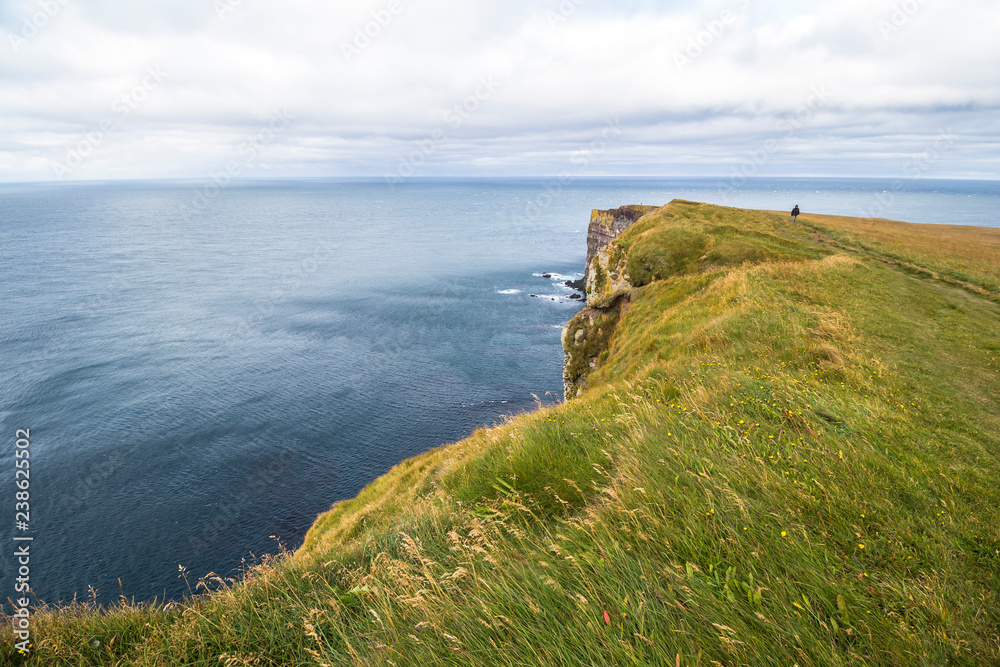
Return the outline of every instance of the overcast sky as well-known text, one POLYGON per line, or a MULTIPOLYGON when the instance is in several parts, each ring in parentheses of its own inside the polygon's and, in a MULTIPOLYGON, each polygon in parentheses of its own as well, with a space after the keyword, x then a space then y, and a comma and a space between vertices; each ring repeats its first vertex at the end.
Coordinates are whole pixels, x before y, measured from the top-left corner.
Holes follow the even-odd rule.
POLYGON ((737 0, 666 2, 631 0, 390 0, 339 2, 298 0, 0 0, 0 181, 183 177, 200 178, 227 170, 237 176, 509 176, 573 174, 654 176, 813 175, 1000 178, 1000 0, 833 0, 829 1, 737 0))

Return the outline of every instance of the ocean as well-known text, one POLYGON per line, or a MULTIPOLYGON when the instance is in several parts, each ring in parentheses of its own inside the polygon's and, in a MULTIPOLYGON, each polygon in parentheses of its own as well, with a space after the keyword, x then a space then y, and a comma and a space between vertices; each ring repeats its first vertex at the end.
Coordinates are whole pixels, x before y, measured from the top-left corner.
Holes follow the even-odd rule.
MULTIPOLYGON (((0 435, 0 487, 8 497, 0 541, 31 535, 31 584, 37 598, 52 603, 97 593, 99 601, 177 599, 209 571, 229 577, 258 557, 298 546, 316 516, 401 461, 534 406, 562 400, 560 328, 582 306, 563 282, 582 275, 590 210, 629 204, 662 204, 677 198, 753 208, 881 217, 931 223, 1000 226, 1000 182, 848 179, 759 179, 736 184, 724 179, 563 180, 414 180, 391 187, 379 180, 245 181, 222 188, 194 181, 0 185, 0 435), (14 524, 15 432, 30 429, 30 527, 20 532, 14 524)), ((12 596, 17 563, 8 548, 0 560, 1 600, 12 596)))

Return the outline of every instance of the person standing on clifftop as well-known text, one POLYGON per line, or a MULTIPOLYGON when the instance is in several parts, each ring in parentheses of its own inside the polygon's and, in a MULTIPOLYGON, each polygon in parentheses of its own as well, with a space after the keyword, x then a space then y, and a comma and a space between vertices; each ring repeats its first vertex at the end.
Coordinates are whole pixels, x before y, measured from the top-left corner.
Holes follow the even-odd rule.
POLYGON ((798 205, 795 205, 795 206, 791 212, 791 216, 794 224, 795 221, 796 222, 797 217, 799 216, 800 212, 798 205))

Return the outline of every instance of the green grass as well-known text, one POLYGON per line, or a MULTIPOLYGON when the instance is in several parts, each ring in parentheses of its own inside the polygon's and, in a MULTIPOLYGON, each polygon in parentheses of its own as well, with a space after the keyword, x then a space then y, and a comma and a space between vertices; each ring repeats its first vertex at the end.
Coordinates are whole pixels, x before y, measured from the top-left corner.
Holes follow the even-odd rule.
MULTIPOLYGON (((1000 310, 987 292, 1000 251, 966 227, 965 236, 934 245, 935 228, 918 228, 913 248, 903 227, 864 229, 804 216, 794 228, 786 216, 673 201, 619 237, 633 287, 580 398, 518 418, 405 462, 317 520, 301 549, 253 568, 241 582, 205 581, 215 591, 169 609, 129 604, 101 611, 89 606, 38 610, 33 665, 1000 665, 1000 310)), ((0 659, 16 663, 8 630, 0 659)))

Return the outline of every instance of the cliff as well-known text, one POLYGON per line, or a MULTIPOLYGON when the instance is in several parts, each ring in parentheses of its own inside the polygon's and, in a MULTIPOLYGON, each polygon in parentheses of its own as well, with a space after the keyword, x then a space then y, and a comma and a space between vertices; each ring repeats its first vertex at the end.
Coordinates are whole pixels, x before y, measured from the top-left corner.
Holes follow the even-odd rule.
POLYGON ((585 387, 586 376, 596 368, 600 355, 605 351, 622 311, 626 307, 630 283, 619 247, 610 245, 617 237, 647 214, 657 210, 655 206, 628 205, 616 209, 592 211, 587 240, 587 253, 584 280, 587 306, 563 328, 562 343, 565 354, 563 371, 564 397, 568 399, 577 396, 585 387))
POLYGON ((599 251, 606 247, 611 241, 646 214, 656 210, 657 206, 627 205, 616 209, 606 210, 593 210, 588 230, 587 245, 587 254, 585 266, 585 278, 589 270, 590 264, 599 251))
MULTIPOLYGON (((31 664, 158 667, 189 665, 485 666, 532 665, 999 665, 1000 649, 1000 231, 803 215, 793 227, 786 215, 675 201, 628 224, 592 256, 588 306, 566 328, 568 367, 575 376, 570 399, 478 430, 466 439, 410 458, 318 517, 298 550, 252 567, 239 582, 211 576, 191 588, 204 594, 182 603, 33 609, 31 664)), ((9 617, 0 629, 0 664, 23 664, 9 617)))
POLYGON ((665 207, 628 206, 608 211, 593 211, 588 237, 588 264, 586 268, 586 307, 563 328, 562 341, 565 355, 563 373, 564 395, 567 400, 579 395, 588 387, 588 379, 605 358, 622 314, 628 309, 636 289, 661 280, 689 275, 703 275, 741 264, 774 261, 794 261, 816 256, 816 249, 788 242, 775 232, 746 231, 730 224, 690 223, 706 214, 721 219, 721 208, 675 199, 665 207))

